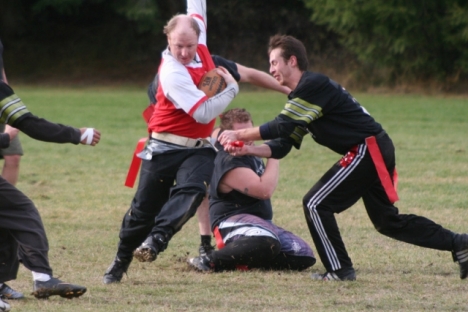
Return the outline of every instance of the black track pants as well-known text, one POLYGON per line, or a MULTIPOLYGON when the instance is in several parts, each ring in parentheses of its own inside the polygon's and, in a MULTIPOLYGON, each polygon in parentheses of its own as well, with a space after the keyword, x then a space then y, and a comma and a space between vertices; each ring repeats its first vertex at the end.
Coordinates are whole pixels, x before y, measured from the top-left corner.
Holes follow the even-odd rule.
POLYGON ((52 275, 52 270, 49 265, 48 256, 49 247, 46 235, 42 221, 38 211, 30 199, 0 176, 0 283, 17 278, 16 277, 19 265, 18 254, 26 268, 33 271, 52 275))
POLYGON ((120 239, 117 256, 122 259, 130 259, 134 250, 150 235, 160 234, 168 242, 196 212, 196 210, 206 194, 213 170, 215 153, 211 148, 192 149, 180 150, 154 156, 152 160, 144 160, 140 172, 139 186, 129 210, 124 216, 120 232, 120 239))
MULTIPOLYGON (((362 198, 367 212, 377 231, 389 237, 412 244, 433 249, 452 251, 454 233, 424 217, 408 214, 399 214, 398 209, 390 202, 380 181, 374 164, 369 154, 366 144, 362 144, 358 146, 355 158, 345 168, 338 162, 328 171, 321 178, 304 197, 303 204, 306 220, 317 250, 323 264, 329 272, 344 268, 349 268, 353 266, 345 248, 334 214, 339 213, 350 207, 362 198)), ((392 177, 395 166, 394 146, 387 134, 377 137, 377 142, 387 168, 392 177)))

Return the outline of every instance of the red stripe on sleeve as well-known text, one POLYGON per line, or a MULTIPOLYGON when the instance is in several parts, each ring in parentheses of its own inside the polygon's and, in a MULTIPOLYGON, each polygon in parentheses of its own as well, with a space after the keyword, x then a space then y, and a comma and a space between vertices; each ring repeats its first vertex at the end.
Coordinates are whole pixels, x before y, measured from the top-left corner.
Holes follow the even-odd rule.
POLYGON ((203 97, 192 107, 188 113, 189 115, 193 117, 193 115, 196 109, 204 102, 209 98, 206 95, 203 97))

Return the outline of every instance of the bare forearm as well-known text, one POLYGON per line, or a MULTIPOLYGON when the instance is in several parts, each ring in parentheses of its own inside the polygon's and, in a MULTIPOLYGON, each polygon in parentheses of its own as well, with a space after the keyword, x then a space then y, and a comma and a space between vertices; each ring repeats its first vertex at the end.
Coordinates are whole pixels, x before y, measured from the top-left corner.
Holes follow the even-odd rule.
POLYGON ((262 140, 262 138, 260 134, 259 127, 255 127, 253 128, 249 128, 238 130, 235 131, 237 135, 237 140, 244 141, 253 141, 262 140))
POLYGON ((264 186, 265 194, 267 198, 271 198, 275 190, 278 183, 279 175, 279 161, 276 159, 268 159, 265 170, 264 174, 261 177, 261 182, 264 186))
POLYGON ((291 90, 284 86, 280 85, 278 81, 268 74, 262 71, 240 65, 241 64, 236 64, 241 78, 240 82, 246 82, 254 85, 260 87, 280 92, 285 94, 289 94, 291 90))
POLYGON ((246 145, 246 155, 250 155, 259 157, 263 158, 267 158, 271 157, 271 150, 269 146, 265 144, 263 144, 258 146, 250 145, 251 146, 246 145))

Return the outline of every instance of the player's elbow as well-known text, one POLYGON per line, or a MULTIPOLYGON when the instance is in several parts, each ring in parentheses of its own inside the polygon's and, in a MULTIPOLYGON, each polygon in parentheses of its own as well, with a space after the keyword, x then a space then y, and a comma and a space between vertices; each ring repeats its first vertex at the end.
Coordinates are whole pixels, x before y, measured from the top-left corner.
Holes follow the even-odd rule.
POLYGON ((192 118, 194 118, 197 122, 202 124, 206 124, 210 123, 213 119, 213 117, 206 114, 198 110, 193 113, 192 118))
POLYGON ((195 118, 195 120, 199 123, 204 124, 208 124, 210 123, 212 119, 203 117, 204 118, 195 118))
POLYGON ((261 192, 259 192, 259 194, 258 198, 262 200, 266 200, 271 199, 271 198, 273 195, 275 188, 276 187, 271 187, 270 186, 262 188, 261 192))

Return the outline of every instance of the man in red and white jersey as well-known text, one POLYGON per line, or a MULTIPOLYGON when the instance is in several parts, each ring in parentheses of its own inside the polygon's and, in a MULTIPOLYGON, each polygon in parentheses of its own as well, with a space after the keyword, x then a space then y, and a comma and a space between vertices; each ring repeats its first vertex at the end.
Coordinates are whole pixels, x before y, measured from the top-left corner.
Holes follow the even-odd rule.
POLYGON ((238 86, 236 81, 226 69, 219 67, 218 72, 225 80, 228 86, 220 93, 209 99, 197 86, 203 75, 215 66, 206 45, 206 0, 187 0, 187 15, 180 14, 173 17, 163 29, 168 39, 168 47, 162 54, 162 60, 158 71, 159 77, 159 84, 157 92, 157 103, 148 124, 149 140, 146 147, 138 156, 143 159, 141 168, 138 189, 128 211, 124 216, 119 237, 118 251, 113 262, 104 275, 103 282, 106 284, 120 282, 134 257, 143 262, 153 262, 159 253, 165 250, 169 241, 196 212, 197 208, 204 198, 212 174, 216 152, 210 138, 216 117, 221 114, 238 93, 238 86))

